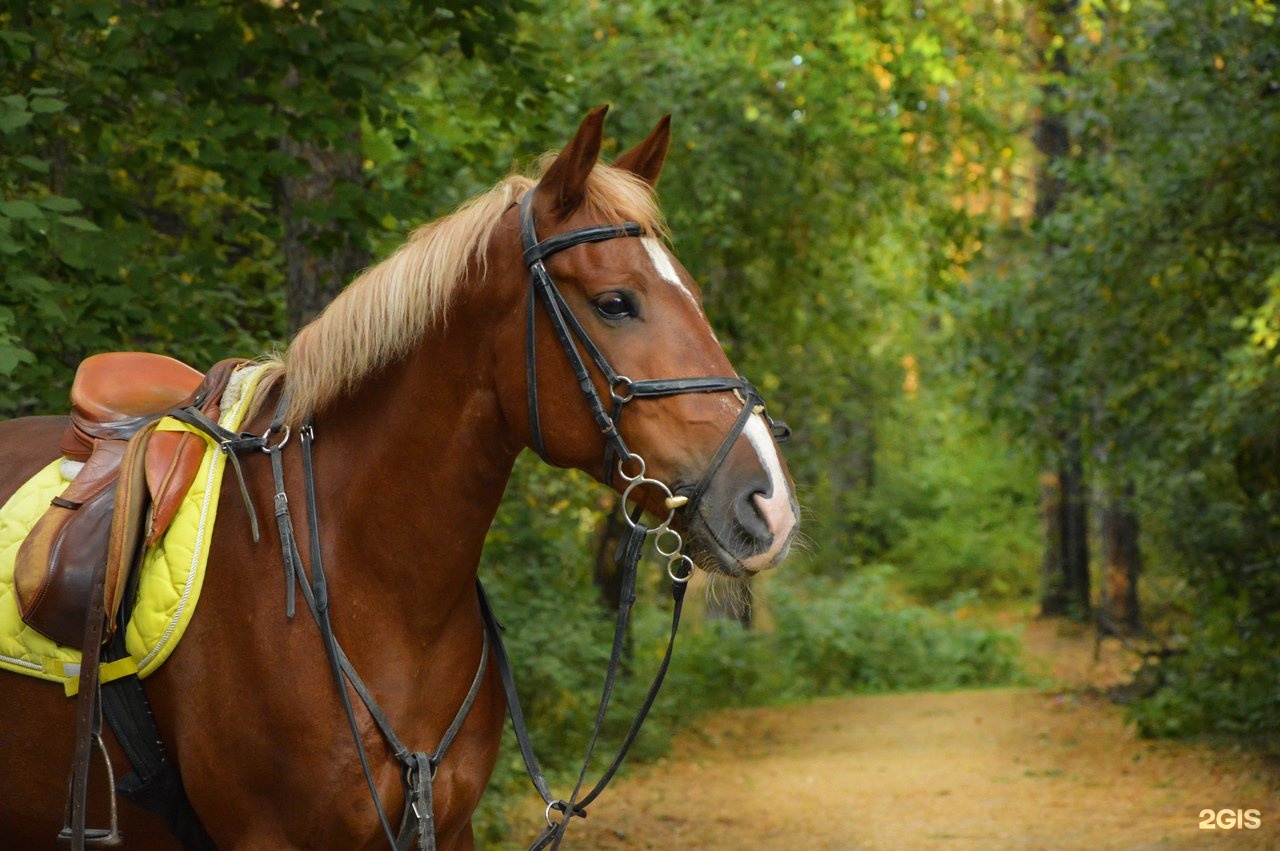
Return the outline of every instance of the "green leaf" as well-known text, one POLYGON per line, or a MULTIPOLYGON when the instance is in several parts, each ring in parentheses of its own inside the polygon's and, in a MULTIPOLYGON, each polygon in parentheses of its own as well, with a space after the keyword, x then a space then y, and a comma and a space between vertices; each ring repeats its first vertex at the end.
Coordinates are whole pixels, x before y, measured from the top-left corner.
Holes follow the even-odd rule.
POLYGON ((77 230, 89 232, 95 232, 101 230, 98 226, 88 219, 76 216, 60 216, 58 220, 61 223, 77 230))
POLYGON ((5 346, 0 348, 0 375, 10 375, 20 365, 24 363, 35 363, 35 358, 29 350, 5 346))
POLYGON ((16 158, 16 162, 38 173, 44 174, 49 172, 50 166, 47 162, 36 157, 28 155, 24 155, 16 158))
POLYGON ((30 102, 29 107, 32 112, 39 113, 55 113, 65 110, 67 106, 67 102, 51 97, 35 97, 30 102))
POLYGON ((27 125, 34 117, 32 113, 24 111, 8 111, 4 112, 0 112, 0 132, 9 132, 27 125))
POLYGON ((81 203, 75 199, 57 195, 49 195, 39 200, 39 205, 44 208, 56 212, 72 212, 82 208, 81 203))
POLYGON ((14 201, 0 202, 0 214, 13 219, 36 219, 42 216, 40 209, 34 204, 25 200, 16 200, 14 201))
POLYGON ((54 289, 54 285, 46 279, 37 275, 20 275, 8 282, 15 291, 35 295, 51 293, 54 289))

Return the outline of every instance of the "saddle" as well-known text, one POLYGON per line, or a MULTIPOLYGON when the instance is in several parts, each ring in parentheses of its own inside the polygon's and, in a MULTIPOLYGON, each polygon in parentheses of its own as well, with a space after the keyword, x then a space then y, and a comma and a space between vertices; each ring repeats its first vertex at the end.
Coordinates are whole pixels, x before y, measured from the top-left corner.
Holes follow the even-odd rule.
POLYGON ((219 362, 205 375, 178 361, 161 355, 135 352, 117 352, 94 355, 80 364, 71 387, 72 412, 59 447, 67 460, 84 464, 65 491, 53 501, 18 549, 13 584, 23 622, 62 645, 83 648, 86 632, 96 571, 103 570, 101 608, 105 621, 100 640, 104 644, 112 637, 122 593, 141 541, 152 546, 169 526, 198 470, 207 444, 201 437, 187 432, 155 431, 160 418, 174 408, 192 406, 216 422, 222 393, 234 369, 247 361, 233 358, 219 362))

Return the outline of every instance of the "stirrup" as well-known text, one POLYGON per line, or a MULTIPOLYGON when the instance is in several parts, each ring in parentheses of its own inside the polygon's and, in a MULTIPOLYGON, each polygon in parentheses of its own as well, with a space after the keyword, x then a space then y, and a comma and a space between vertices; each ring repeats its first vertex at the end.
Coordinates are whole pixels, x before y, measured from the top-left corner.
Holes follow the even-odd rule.
MULTIPOLYGON (((84 845, 95 847, 114 847, 122 844, 123 837, 119 829, 115 778, 111 761, 100 733, 95 733, 94 738, 106 768, 108 785, 110 822, 110 827, 106 829, 96 828, 87 828, 84 833, 84 845)), ((62 828, 57 838, 59 845, 73 846, 74 838, 71 823, 70 812, 68 812, 67 824, 62 828)))

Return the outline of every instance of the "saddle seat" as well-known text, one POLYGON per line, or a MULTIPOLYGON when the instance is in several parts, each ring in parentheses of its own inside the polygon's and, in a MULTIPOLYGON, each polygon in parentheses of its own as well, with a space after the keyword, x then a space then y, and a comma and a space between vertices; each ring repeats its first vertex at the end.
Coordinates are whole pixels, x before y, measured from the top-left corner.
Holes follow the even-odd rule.
POLYGON ((206 376, 183 363, 161 355, 136 352, 111 352, 92 356, 80 364, 71 388, 72 411, 60 445, 64 457, 84 464, 63 493, 55 499, 24 540, 15 559, 14 586, 22 619, 31 627, 67 647, 83 645, 93 574, 105 562, 105 642, 111 638, 120 600, 141 541, 152 546, 169 526, 198 470, 207 445, 203 438, 184 431, 156 431, 155 424, 173 408, 193 406, 216 422, 222 393, 233 371, 246 361, 235 359, 221 361, 206 376))

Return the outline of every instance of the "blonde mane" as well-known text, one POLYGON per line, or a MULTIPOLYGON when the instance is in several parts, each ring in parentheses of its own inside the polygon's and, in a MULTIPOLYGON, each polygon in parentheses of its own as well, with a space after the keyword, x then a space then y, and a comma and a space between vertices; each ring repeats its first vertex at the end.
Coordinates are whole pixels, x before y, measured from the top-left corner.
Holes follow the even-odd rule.
MULTIPOLYGON (((534 179, 515 173, 445 217, 416 229, 404 244, 383 261, 363 272, 314 320, 299 331, 285 352, 266 356, 259 401, 273 383, 283 380, 290 396, 285 421, 295 427, 339 397, 352 391, 364 378, 408 352, 416 342, 444 321, 451 301, 472 267, 483 277, 487 247, 503 212, 536 184, 534 179)), ((601 222, 638 221, 647 234, 665 236, 665 229, 652 190, 644 181, 626 171, 600 164, 590 173, 584 205, 601 222)), ((542 157, 540 172, 552 162, 553 153, 542 157)))

